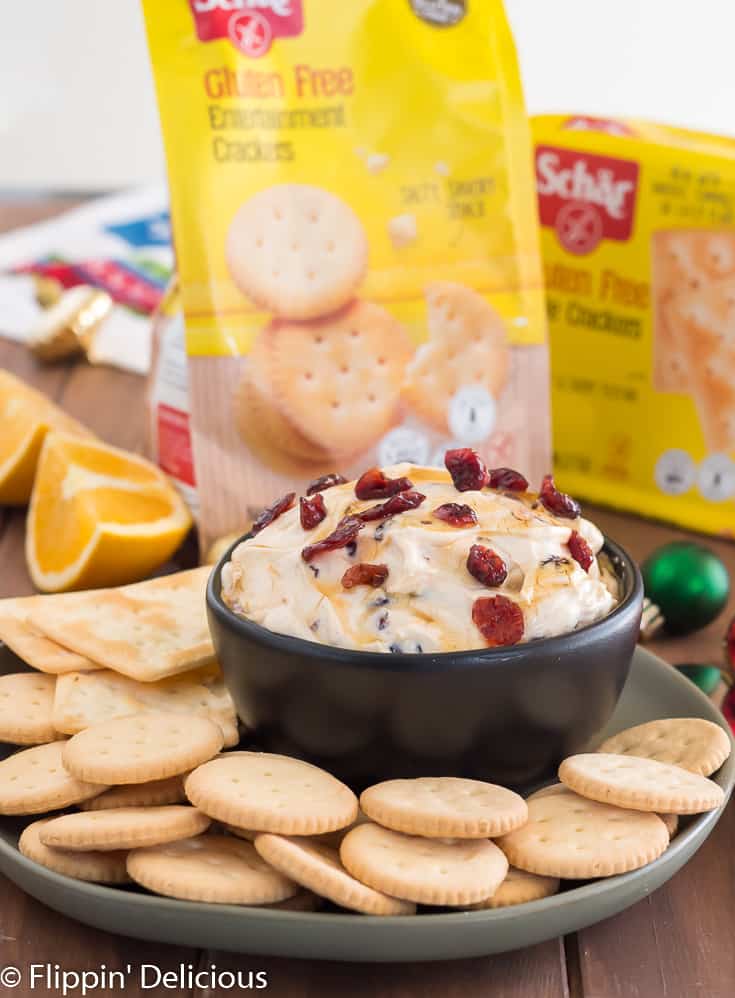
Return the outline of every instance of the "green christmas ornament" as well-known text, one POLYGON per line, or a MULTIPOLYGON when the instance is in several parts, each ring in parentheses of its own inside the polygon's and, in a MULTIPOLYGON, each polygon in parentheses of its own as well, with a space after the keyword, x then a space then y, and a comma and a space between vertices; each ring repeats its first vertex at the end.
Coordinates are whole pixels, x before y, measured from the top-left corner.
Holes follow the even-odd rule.
POLYGON ((718 686, 722 677, 721 671, 717 666, 711 665, 685 664, 676 667, 679 672, 695 684, 704 694, 708 696, 712 694, 718 686))
POLYGON ((723 562, 717 555, 705 546, 691 542, 677 541, 665 545, 654 552, 641 566, 646 596, 659 607, 666 623, 666 629, 670 634, 683 635, 702 628, 714 620, 726 605, 730 589, 729 575, 723 562))

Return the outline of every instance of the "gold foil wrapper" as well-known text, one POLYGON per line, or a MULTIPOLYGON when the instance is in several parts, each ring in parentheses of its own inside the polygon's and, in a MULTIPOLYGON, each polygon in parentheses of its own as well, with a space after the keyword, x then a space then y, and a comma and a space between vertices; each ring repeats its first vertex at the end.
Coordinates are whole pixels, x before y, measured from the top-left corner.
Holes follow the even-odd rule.
POLYGON ((664 627, 665 621, 659 607, 655 604, 646 596, 643 601, 643 607, 640 631, 640 640, 644 642, 653 639, 664 627))
POLYGON ((107 292, 87 285, 79 285, 64 292, 55 304, 48 308, 35 328, 31 331, 28 344, 35 356, 46 362, 60 361, 87 352, 99 327, 109 315, 114 306, 113 300, 107 292))
POLYGON ((62 284, 54 278, 38 275, 33 275, 35 287, 35 296, 39 305, 45 309, 49 308, 57 303, 64 293, 64 288, 62 284))

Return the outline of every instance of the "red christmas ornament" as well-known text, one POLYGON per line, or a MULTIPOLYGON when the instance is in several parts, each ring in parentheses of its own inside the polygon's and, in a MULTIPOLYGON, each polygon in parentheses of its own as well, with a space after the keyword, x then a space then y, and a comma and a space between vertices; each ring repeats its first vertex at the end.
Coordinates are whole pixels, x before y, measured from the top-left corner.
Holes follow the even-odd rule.
MULTIPOLYGON (((725 635, 725 655, 726 661, 731 673, 735 672, 735 617, 733 617, 728 626, 725 635)), ((734 734, 735 732, 735 686, 731 686, 723 700, 721 709, 734 734)))
POLYGON ((734 734, 735 732, 735 687, 731 687, 724 699, 722 705, 722 712, 729 724, 734 734))

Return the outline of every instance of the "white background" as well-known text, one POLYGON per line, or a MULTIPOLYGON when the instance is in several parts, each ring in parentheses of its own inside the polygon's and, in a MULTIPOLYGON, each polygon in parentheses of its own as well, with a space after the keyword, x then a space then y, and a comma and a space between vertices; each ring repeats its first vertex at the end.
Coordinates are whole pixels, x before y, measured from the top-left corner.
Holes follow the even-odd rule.
MULTIPOLYGON (((164 170, 157 116, 139 0, 0 0, 0 188, 108 189, 161 178, 164 170)), ((529 111, 555 110, 608 115, 630 115, 735 135, 735 0, 505 0, 518 45, 529 111)), ((158 0, 162 8, 187 0, 158 0)))

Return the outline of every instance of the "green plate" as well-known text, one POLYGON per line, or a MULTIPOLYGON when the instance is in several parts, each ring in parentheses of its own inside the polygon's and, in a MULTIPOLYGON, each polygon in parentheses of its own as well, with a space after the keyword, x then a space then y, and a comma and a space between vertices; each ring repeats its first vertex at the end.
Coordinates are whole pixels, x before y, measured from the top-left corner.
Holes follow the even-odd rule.
MULTIPOLYGON (((242 953, 350 961, 423 961, 482 956, 528 946, 587 926, 620 912, 660 887, 688 861, 709 835, 721 815, 719 810, 687 820, 667 851, 657 860, 641 870, 569 888, 553 897, 515 907, 475 912, 441 912, 409 917, 372 917, 338 912, 304 913, 175 901, 143 894, 134 889, 116 889, 79 883, 38 866, 18 854, 17 838, 23 822, 0 817, 0 871, 39 901, 81 922, 112 932, 164 943, 229 950, 242 953)), ((657 717, 694 716, 714 721, 730 733, 722 716, 698 689, 664 662, 638 648, 622 698, 604 736, 657 717)), ((735 757, 731 757, 714 778, 729 797, 735 778, 735 757)), ((22 664, 0 646, 0 673, 18 671, 22 664)))

